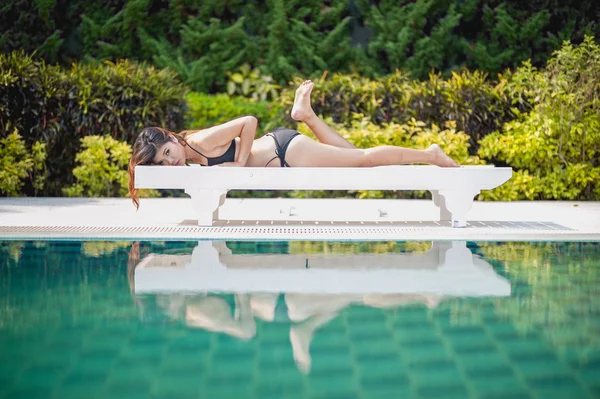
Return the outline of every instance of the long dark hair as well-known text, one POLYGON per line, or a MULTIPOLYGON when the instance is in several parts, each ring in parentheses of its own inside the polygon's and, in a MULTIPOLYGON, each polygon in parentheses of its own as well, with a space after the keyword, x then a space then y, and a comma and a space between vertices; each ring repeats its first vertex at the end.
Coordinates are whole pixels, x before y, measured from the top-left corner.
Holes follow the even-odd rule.
POLYGON ((173 138, 177 139, 182 145, 187 145, 187 143, 182 135, 175 133, 159 127, 147 127, 140 132, 133 146, 133 153, 129 161, 128 170, 129 177, 128 188, 129 194, 136 209, 139 209, 139 200, 137 195, 138 191, 134 186, 134 179, 135 167, 138 165, 146 165, 151 164, 157 153, 158 149, 173 138))

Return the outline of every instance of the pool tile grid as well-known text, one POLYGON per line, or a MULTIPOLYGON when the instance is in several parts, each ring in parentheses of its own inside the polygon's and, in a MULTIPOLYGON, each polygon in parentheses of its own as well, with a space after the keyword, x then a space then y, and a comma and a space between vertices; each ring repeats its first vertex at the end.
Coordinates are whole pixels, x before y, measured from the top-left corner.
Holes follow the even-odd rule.
MULTIPOLYGON (((569 366, 563 363, 539 337, 532 338, 523 345, 516 344, 512 332, 503 337, 484 327, 480 326, 469 328, 451 328, 439 322, 433 322, 428 325, 437 332, 433 334, 425 335, 420 342, 403 341, 400 333, 395 337, 400 347, 395 351, 399 354, 397 358, 388 351, 380 351, 379 360, 389 359, 389 364, 398 365, 398 360, 408 376, 408 380, 398 373, 396 380, 388 379, 388 383, 393 381, 399 391, 402 380, 406 391, 416 387, 417 392, 411 391, 421 397, 433 397, 453 393, 457 396, 484 397, 499 395, 509 386, 515 390, 511 393, 518 397, 558 397, 569 393, 576 393, 581 397, 593 397, 593 393, 588 390, 583 383, 574 378, 569 366), (421 375, 432 378, 432 382, 448 381, 447 385, 434 388, 418 389, 423 385, 421 375), (451 359, 464 359, 469 352, 473 354, 474 364, 464 364, 460 360, 456 365, 451 359), (501 349, 502 355, 492 359, 484 353, 501 349), (539 374, 540 366, 550 363, 552 370, 539 374), (430 350, 437 345, 439 350, 430 350), (420 370, 426 370, 425 374, 420 370)), ((376 359, 378 350, 376 346, 367 351, 376 359)), ((383 336, 376 335, 373 342, 379 345, 383 336)), ((414 324, 419 330, 427 323, 414 324)), ((410 328, 410 323, 404 323, 403 328, 410 328)), ((360 364, 368 358, 363 355, 360 364)))
MULTIPOLYGON (((325 398, 330 396, 337 398, 349 397, 351 398, 360 397, 360 383, 358 379, 358 364, 354 361, 352 353, 352 335, 351 324, 347 317, 346 310, 339 310, 334 308, 319 316, 315 325, 323 324, 313 332, 313 338, 310 345, 310 351, 312 359, 312 365, 310 373, 307 377, 308 397, 313 398, 325 398)), ((308 323, 312 323, 309 318, 308 323)))
POLYGON ((414 388, 407 374, 407 369, 402 359, 399 346, 394 340, 393 321, 394 313, 378 310, 374 312, 365 312, 365 307, 360 306, 349 309, 343 315, 349 326, 350 348, 353 361, 355 365, 361 398, 398 397, 414 397, 415 393, 414 388), (378 330, 369 329, 375 324, 380 325, 378 330))
MULTIPOLYGON (((511 324, 506 324, 500 320, 494 320, 504 326, 504 330, 492 320, 488 318, 485 322, 471 328, 453 328, 445 331, 442 336, 454 350, 453 357, 461 362, 466 358, 463 345, 472 346, 473 350, 479 345, 501 354, 501 361, 496 372, 492 366, 490 376, 495 383, 502 378, 500 371, 507 377, 512 374, 509 379, 516 388, 515 395, 534 397, 563 397, 576 394, 576 397, 593 397, 586 387, 586 384, 576 378, 571 367, 560 359, 558 355, 547 342, 543 335, 518 333, 511 324)), ((467 384, 475 384, 476 380, 470 376, 466 380, 467 384)), ((480 363, 479 368, 471 368, 479 373, 486 369, 480 363)), ((489 382, 487 381, 482 387, 489 388, 489 382)), ((505 390, 507 385, 497 387, 505 390)))
MULTIPOLYGON (((204 395, 257 393, 262 397, 329 397, 377 398, 386 394, 410 397, 497 397, 510 386, 513 397, 598 397, 600 392, 600 351, 589 351, 585 360, 581 359, 582 351, 569 351, 570 341, 575 345, 583 340, 592 348, 597 348, 600 320, 594 296, 597 281, 578 275, 566 282, 584 286, 574 291, 561 279, 536 286, 561 291, 551 295, 561 301, 567 311, 563 323, 584 315, 590 322, 583 334, 565 334, 543 318, 545 309, 532 309, 529 316, 541 322, 526 331, 519 330, 515 321, 496 312, 492 299, 477 302, 475 310, 480 317, 470 322, 456 319, 451 306, 428 309, 421 304, 391 309, 374 309, 353 304, 314 332, 312 346, 313 366, 311 374, 303 375, 293 362, 289 340, 289 324, 257 322, 257 335, 248 341, 183 326, 141 323, 132 329, 120 327, 117 320, 109 327, 101 324, 108 321, 81 317, 73 320, 72 328, 53 328, 54 323, 61 320, 60 308, 55 315, 45 314, 50 327, 30 334, 25 338, 32 343, 28 348, 16 347, 0 354, 13 361, 36 353, 35 361, 25 363, 17 370, 0 371, 0 376, 22 375, 5 397, 42 397, 51 389, 55 398, 83 396, 82 380, 89 379, 100 397, 124 395, 130 397, 143 397, 143 393, 159 399, 177 393, 184 397, 200 397, 204 395), (129 384, 118 377, 133 368, 139 369, 129 384), (232 378, 240 381, 240 389, 233 386, 232 378), (554 348, 557 339, 561 340, 561 349, 554 348), (222 372, 233 370, 231 378, 222 372), (441 380, 441 388, 431 386, 441 380), (63 357, 52 355, 58 349, 63 357), (198 350, 199 357, 189 356, 198 350), (51 383, 54 375, 60 382, 51 383), (195 389, 182 389, 195 385, 195 389)), ((523 304, 533 296, 526 283, 518 283, 510 300, 523 304)), ((566 267, 552 267, 555 273, 566 275, 570 269, 566 267)), ((460 304, 468 309, 468 299, 461 299, 460 304)), ((7 339, 0 333, 0 343, 7 339)))
MULTIPOLYGON (((67 375, 54 392, 54 398, 71 397, 103 397, 114 373, 118 368, 121 357, 131 346, 136 334, 136 330, 124 330, 117 327, 105 330, 103 326, 97 324, 86 330, 81 331, 79 350, 74 360, 71 364, 67 375)), ((133 368, 127 371, 135 370, 136 376, 140 368, 133 368)), ((122 384, 121 389, 132 391, 122 384)))
POLYGON ((463 371, 453 358, 450 349, 443 339, 443 332, 437 322, 432 310, 426 308, 422 305, 412 305, 399 312, 394 323, 394 336, 399 348, 403 362, 406 367, 408 375, 415 388, 416 397, 430 398, 443 397, 472 397, 473 392, 465 381, 465 375, 463 371))
MULTIPOLYGON (((54 390, 61 380, 68 378, 70 370, 80 356, 81 340, 71 340, 72 335, 62 335, 63 331, 59 329, 48 328, 44 330, 39 330, 35 334, 21 335, 22 339, 28 344, 10 347, 3 346, 3 353, 8 356, 6 364, 12 371, 14 376, 12 388, 8 387, 12 392, 9 396, 29 395, 42 396, 54 390), (36 392, 26 392, 28 388, 36 392), (19 365, 15 369, 15 364, 19 365)), ((4 370, 0 375, 6 375, 4 370)))
MULTIPOLYGON (((427 310, 418 307, 403 309, 399 312, 361 313, 361 306, 346 310, 339 320, 323 327, 323 339, 313 341, 312 349, 319 354, 314 360, 312 374, 304 377, 289 362, 290 349, 280 344, 280 350, 288 355, 286 371, 274 375, 261 368, 263 345, 237 341, 233 338, 194 330, 179 337, 167 340, 159 334, 138 334, 119 340, 98 336, 91 330, 80 341, 79 353, 72 355, 69 371, 54 370, 64 375, 61 384, 55 391, 55 397, 76 397, 91 388, 87 381, 99 392, 143 392, 145 387, 155 397, 173 394, 189 394, 189 390, 177 391, 194 377, 198 379, 198 393, 229 392, 230 377, 224 377, 215 365, 227 365, 227 372, 235 371, 233 378, 248 389, 277 396, 294 386, 294 393, 304 392, 315 397, 326 392, 336 396, 344 396, 349 390, 337 392, 326 391, 329 386, 353 387, 351 392, 359 392, 361 397, 366 398, 387 392, 397 394, 401 392, 420 397, 437 397, 441 395, 479 397, 493 396, 495 387, 505 389, 508 384, 515 384, 515 396, 532 397, 561 397, 557 387, 581 393, 581 397, 594 397, 581 384, 569 377, 569 366, 560 361, 540 337, 533 336, 524 342, 508 323, 504 329, 482 325, 471 327, 456 327, 443 317, 429 318, 427 310), (136 368, 138 376, 126 382, 118 380, 119 372, 136 368), (465 352, 473 353, 474 365, 451 361, 455 354, 465 360, 465 352), (535 374, 541 364, 552 364, 553 372, 546 375, 535 374), (492 359, 479 353, 493 347, 503 355, 492 359), (147 387, 155 375, 165 381, 164 385, 147 387), (114 358, 109 374, 101 367, 110 358, 114 358), (148 349, 165 346, 165 350, 148 355, 148 349), (435 389, 427 382, 447 381, 435 389), (202 351, 197 358, 189 357, 194 349, 202 351), (266 373, 268 383, 260 383, 266 373), (406 338, 418 336, 418 341, 406 338), (483 359, 490 367, 482 366, 483 359), (221 343, 228 350, 220 350, 221 343), (272 383, 276 375, 278 383, 272 383)), ((55 341, 61 334, 52 330, 45 343, 57 342, 59 346, 69 341, 69 337, 55 341)), ((42 371, 44 362, 39 359, 29 368, 31 373, 42 371)), ((278 344, 267 338, 263 343, 268 347, 278 344)), ((28 390, 15 392, 35 394, 35 386, 28 390)), ((592 359, 591 365, 600 364, 600 360, 592 359)))

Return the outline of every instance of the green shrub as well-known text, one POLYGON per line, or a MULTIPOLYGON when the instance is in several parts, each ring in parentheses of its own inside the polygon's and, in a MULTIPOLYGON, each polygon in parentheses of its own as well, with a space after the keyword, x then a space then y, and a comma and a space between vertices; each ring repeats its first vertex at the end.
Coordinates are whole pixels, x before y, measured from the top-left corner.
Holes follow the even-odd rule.
POLYGON ((507 201, 525 200, 526 199, 531 200, 535 199, 540 190, 541 182, 537 176, 530 175, 528 171, 514 170, 511 179, 502 185, 492 190, 483 190, 477 198, 484 200, 507 201))
POLYGON ((174 45, 164 37, 155 37, 151 29, 139 29, 139 36, 142 47, 147 53, 152 54, 152 60, 155 65, 175 71, 183 82, 194 90, 203 92, 224 90, 226 83, 226 71, 234 70, 245 62, 254 63, 260 51, 256 41, 245 31, 244 26, 246 18, 243 17, 230 25, 216 18, 189 18, 177 33, 178 43, 174 45))
MULTIPOLYGON (((150 16, 133 23, 143 51, 150 56, 156 65, 177 71, 182 80, 195 91, 212 93, 226 90, 227 72, 235 70, 246 63, 261 69, 265 74, 270 75, 280 84, 287 82, 293 75, 308 74, 328 69, 348 70, 351 62, 355 58, 356 50, 352 47, 348 29, 350 23, 346 0, 332 0, 325 6, 319 2, 297 4, 283 0, 274 0, 267 2, 204 2, 195 6, 173 7, 169 10, 160 10, 157 22, 170 17, 176 27, 169 36, 159 34, 163 27, 158 28, 158 35, 149 23, 150 16)), ((104 34, 97 37, 99 41, 114 43, 115 48, 127 49, 122 43, 122 38, 104 34)), ((124 23, 120 20, 107 20, 104 24, 114 30, 123 29, 124 23)), ((145 4, 149 15, 150 5, 145 4)))
POLYGON ((136 139, 139 130, 149 124, 156 124, 172 130, 181 125, 183 118, 183 100, 186 90, 170 70, 159 70, 154 67, 123 60, 117 63, 107 62, 100 64, 76 64, 66 73, 71 85, 71 93, 80 105, 72 111, 69 116, 77 121, 77 129, 80 134, 89 135, 110 132, 112 137, 130 142, 136 139))
POLYGON ((583 32, 598 33, 596 18, 599 6, 589 0, 584 2, 548 0, 543 4, 506 0, 418 0, 400 3, 396 0, 358 1, 299 2, 276 0, 265 2, 220 0, 208 2, 160 3, 143 0, 130 0, 119 3, 110 2, 102 7, 84 4, 80 6, 84 15, 80 26, 83 55, 99 60, 125 57, 153 61, 157 66, 174 69, 183 81, 197 91, 215 93, 226 89, 227 73, 247 63, 273 77, 281 85, 295 76, 315 76, 325 71, 340 72, 354 71, 367 76, 383 76, 398 68, 411 73, 412 78, 425 79, 431 71, 442 72, 446 77, 453 71, 464 67, 495 73, 516 65, 529 58, 540 67, 563 39, 581 40, 583 32))
POLYGON ((265 133, 284 123, 282 117, 282 108, 276 103, 260 101, 253 101, 246 98, 237 96, 231 97, 225 94, 212 95, 197 93, 189 93, 186 97, 187 106, 189 108, 186 114, 187 120, 187 128, 204 128, 225 122, 244 115, 253 115, 259 119, 259 134, 265 133))
POLYGON ((493 73, 515 67, 528 58, 539 68, 563 40, 581 41, 584 34, 600 34, 598 19, 600 3, 593 0, 416 0, 399 2, 395 0, 330 0, 326 2, 268 1, 236 1, 224 0, 202 1, 181 0, 173 1, 125 0, 88 1, 76 0, 4 0, 0 9, 0 52, 6 53, 19 49, 42 56, 46 61, 68 64, 78 61, 127 59, 152 62, 159 67, 168 67, 177 72, 180 79, 196 91, 213 93, 226 91, 227 73, 247 63, 271 76, 280 84, 287 83, 294 75, 315 76, 323 72, 355 72, 372 77, 385 75, 399 69, 409 72, 413 78, 426 79, 431 70, 447 75, 463 67, 493 73))
POLYGON ((64 51, 61 47, 65 37, 59 25, 61 19, 64 23, 64 18, 58 17, 63 13, 62 4, 56 4, 57 0, 3 0, 0 6, 0 53, 6 53, 19 49, 24 50, 31 54, 35 52, 39 56, 43 56, 47 61, 56 62, 64 51))
POLYGON ((103 136, 88 136, 81 139, 83 150, 77 154, 75 158, 78 166, 72 171, 77 183, 63 190, 63 193, 70 197, 105 197, 126 196, 128 177, 126 168, 132 153, 131 146, 124 142, 120 142, 107 135, 103 136))
POLYGON ((517 3, 502 2, 491 5, 490 2, 484 2, 475 16, 480 26, 481 31, 475 40, 470 43, 466 41, 462 41, 462 49, 468 58, 466 63, 469 68, 484 70, 493 73, 497 73, 509 67, 514 67, 526 60, 530 59, 537 65, 542 65, 551 51, 560 45, 560 40, 553 40, 552 36, 544 33, 550 30, 551 7, 547 5, 548 9, 532 7, 525 11, 523 6, 517 3))
MULTIPOLYGON (((62 167, 66 161, 67 155, 61 152, 72 122, 64 117, 63 111, 68 105, 64 103, 68 93, 68 82, 64 75, 59 67, 48 65, 41 61, 37 61, 21 52, 14 52, 9 54, 0 54, 0 132, 10 132, 15 128, 22 134, 27 146, 32 146, 35 142, 42 141, 46 143, 48 162, 47 168, 49 177, 48 184, 41 194, 56 194, 52 189, 54 182, 64 176, 69 174, 69 170, 62 167)), ((25 187, 27 195, 34 195, 33 190, 29 190, 25 187)))
MULTIPOLYGON (((68 70, 48 65, 21 52, 15 52, 8 54, 0 54, 0 131, 8 131, 9 125, 18 128, 29 147, 37 141, 44 141, 47 145, 48 163, 48 178, 44 190, 39 194, 53 196, 60 195, 62 188, 73 183, 71 172, 74 166, 74 156, 79 150, 80 138, 89 135, 109 134, 114 138, 132 143, 142 126, 155 125, 177 130, 183 127, 184 98, 186 88, 179 83, 173 72, 124 61, 116 63, 92 64, 76 64, 68 70)), ((32 195, 34 191, 30 190, 26 194, 32 195)))
POLYGON ((472 72, 464 70, 459 73, 453 72, 448 79, 441 79, 440 75, 430 75, 430 80, 419 84, 414 84, 414 92, 406 105, 402 105, 415 110, 415 119, 430 123, 442 124, 447 121, 455 121, 457 128, 467 133, 470 137, 471 146, 476 150, 478 141, 487 134, 495 130, 505 121, 513 119, 509 111, 514 100, 508 94, 504 89, 502 78, 499 83, 488 80, 488 74, 477 71, 472 72))
MULTIPOLYGON (((76 155, 78 166, 74 168, 73 175, 76 180, 76 184, 63 189, 63 193, 70 197, 122 197, 128 195, 128 186, 127 165, 131 156, 132 148, 127 142, 115 140, 109 134, 104 136, 88 136, 81 139, 83 150, 76 155)), ((156 190, 143 189, 139 191, 138 196, 143 197, 157 197, 161 194, 156 190)))
POLYGON ((535 103, 531 112, 523 114, 516 112, 518 118, 504 125, 502 132, 496 132, 484 138, 480 143, 479 155, 496 163, 507 164, 516 169, 518 178, 492 192, 483 195, 490 199, 558 199, 575 200, 582 199, 595 200, 600 199, 600 99, 600 48, 590 36, 579 46, 575 47, 567 42, 552 58, 544 72, 533 71, 527 64, 524 73, 533 84, 528 94, 535 97, 535 103))
POLYGON ((265 75, 261 73, 260 69, 256 68, 252 69, 249 64, 244 64, 235 72, 226 72, 229 79, 227 83, 227 93, 229 96, 236 95, 240 95, 251 99, 255 101, 265 101, 269 98, 271 100, 278 100, 280 85, 274 82, 273 78, 269 75, 265 75))
POLYGON ((45 144, 37 141, 31 148, 27 148, 26 144, 16 129, 15 129, 4 138, 0 138, 0 192, 8 196, 19 196, 26 179, 29 178, 32 186, 35 192, 40 191, 43 187, 46 175, 44 162, 46 157, 45 144))

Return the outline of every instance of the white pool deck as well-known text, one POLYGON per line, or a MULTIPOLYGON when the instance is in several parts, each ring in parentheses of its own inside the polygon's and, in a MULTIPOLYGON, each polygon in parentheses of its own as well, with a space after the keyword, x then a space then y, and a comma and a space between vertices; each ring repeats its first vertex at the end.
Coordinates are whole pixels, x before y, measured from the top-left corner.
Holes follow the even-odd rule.
POLYGON ((430 200, 308 199, 242 199, 228 198, 221 208, 219 219, 213 227, 198 227, 195 222, 191 201, 187 198, 142 199, 140 208, 137 213, 130 200, 117 198, 0 198, 0 239, 82 239, 135 240, 139 239, 178 240, 229 239, 252 240, 390 240, 557 241, 600 241, 600 202, 560 202, 542 201, 520 202, 476 202, 467 215, 468 225, 464 228, 451 228, 448 222, 438 222, 438 210, 430 200))

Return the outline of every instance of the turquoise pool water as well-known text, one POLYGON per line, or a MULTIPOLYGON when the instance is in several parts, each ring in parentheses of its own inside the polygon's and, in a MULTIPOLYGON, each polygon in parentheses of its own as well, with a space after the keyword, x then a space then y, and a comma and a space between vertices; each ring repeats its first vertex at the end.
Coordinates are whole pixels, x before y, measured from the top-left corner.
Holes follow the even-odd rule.
POLYGON ((104 242, 0 241, 0 398, 476 398, 580 398, 600 396, 600 243, 588 243, 274 242, 104 242))

